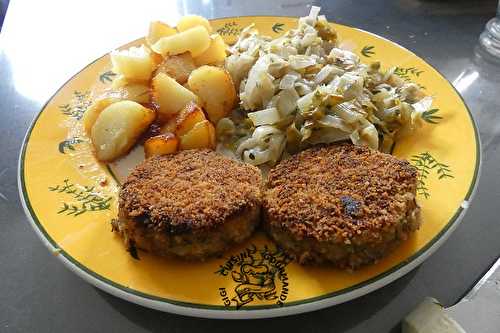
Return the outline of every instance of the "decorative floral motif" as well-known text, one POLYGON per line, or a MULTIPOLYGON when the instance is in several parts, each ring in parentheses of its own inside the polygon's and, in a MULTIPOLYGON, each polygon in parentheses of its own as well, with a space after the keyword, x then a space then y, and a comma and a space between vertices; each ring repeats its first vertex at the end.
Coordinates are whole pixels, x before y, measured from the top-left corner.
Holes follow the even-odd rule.
POLYGON ((440 120, 441 120, 444 118, 436 114, 439 112, 439 109, 435 108, 433 109, 431 109, 422 113, 422 119, 427 122, 433 124, 438 124, 440 120))
POLYGON ((234 35, 232 36, 237 36, 241 33, 242 29, 239 25, 239 24, 234 21, 230 22, 228 22, 224 24, 224 26, 218 29, 217 28, 217 33, 221 35, 222 36, 229 36, 234 35))
MULTIPOLYGON (((394 71, 394 74, 399 76, 401 78, 407 82, 412 82, 411 76, 413 75, 416 79, 417 78, 425 71, 419 69, 415 67, 406 67, 408 68, 400 67, 396 67, 394 71)), ((427 89, 422 85, 418 83, 415 83, 422 89, 427 89)))
POLYGON ((428 199, 430 196, 429 190, 426 184, 426 181, 433 171, 438 175, 438 179, 441 180, 448 178, 454 178, 451 170, 449 166, 443 163, 438 162, 429 152, 425 152, 418 155, 413 155, 411 159, 418 171, 417 188, 417 194, 421 195, 428 199))
POLYGON ((284 28, 283 30, 284 24, 282 23, 276 23, 272 26, 272 30, 276 33, 279 33, 284 30, 284 28))
POLYGON ((369 58, 370 57, 375 54, 374 50, 374 46, 371 46, 367 45, 362 48, 361 53, 362 55, 369 58))
POLYGON ((412 75, 416 77, 419 77, 425 71, 419 69, 415 67, 410 67, 406 68, 402 67, 396 67, 393 74, 397 75, 403 79, 407 81, 411 80, 410 76, 412 75))
POLYGON ((73 184, 66 178, 61 185, 50 187, 48 187, 49 191, 66 194, 73 198, 76 201, 70 202, 63 202, 61 207, 57 214, 73 215, 75 217, 90 211, 96 211, 109 210, 112 198, 108 196, 106 196, 94 191, 95 187, 93 186, 84 186, 73 184))
POLYGON ((112 82, 114 77, 117 75, 117 74, 110 70, 107 71, 99 75, 99 79, 101 82, 101 83, 105 84, 108 82, 112 82))
POLYGON ((76 137, 69 139, 60 142, 58 146, 58 149, 61 154, 66 154, 65 149, 73 150, 74 151, 75 150, 74 145, 79 143, 83 142, 83 140, 76 137))
POLYGON ((78 91, 74 91, 73 98, 69 104, 60 105, 59 108, 62 114, 69 116, 76 119, 76 120, 80 120, 85 112, 91 104, 92 102, 90 98, 90 92, 88 91, 82 92, 78 91))

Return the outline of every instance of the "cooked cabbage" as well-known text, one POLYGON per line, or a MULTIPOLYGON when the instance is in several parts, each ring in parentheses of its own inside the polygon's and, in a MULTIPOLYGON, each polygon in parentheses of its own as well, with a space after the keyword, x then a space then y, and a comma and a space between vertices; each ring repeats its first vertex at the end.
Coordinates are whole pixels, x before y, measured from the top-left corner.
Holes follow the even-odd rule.
POLYGON ((221 120, 217 128, 217 135, 225 150, 231 149, 237 158, 254 165, 272 165, 289 153, 293 153, 315 144, 349 140, 358 145, 364 145, 387 152, 391 149, 395 140, 402 135, 411 132, 421 124, 425 112, 432 108, 432 98, 425 95, 415 83, 405 81, 395 75, 395 66, 382 71, 379 61, 364 65, 355 53, 339 47, 336 32, 323 15, 318 15, 321 8, 313 6, 308 16, 300 18, 297 27, 274 39, 260 35, 253 25, 243 29, 238 40, 229 50, 230 54, 225 61, 225 66, 239 91, 240 105, 231 117, 221 120))

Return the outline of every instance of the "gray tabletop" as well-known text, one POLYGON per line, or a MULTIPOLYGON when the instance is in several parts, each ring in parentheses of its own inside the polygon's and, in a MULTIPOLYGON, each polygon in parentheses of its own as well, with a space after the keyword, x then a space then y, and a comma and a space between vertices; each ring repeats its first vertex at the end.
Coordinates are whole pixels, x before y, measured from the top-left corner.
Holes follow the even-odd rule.
POLYGON ((59 86, 86 64, 113 48, 143 35, 149 19, 174 20, 184 13, 194 13, 209 17, 262 14, 302 16, 308 11, 307 2, 278 0, 224 1, 189 0, 173 2, 130 1, 45 2, 14 1, 10 4, 0 38, 0 136, 0 210, 2 218, 0 226, 0 332, 38 332, 165 331, 273 331, 283 330, 321 332, 398 332, 398 322, 426 296, 434 296, 447 306, 456 303, 500 254, 500 223, 497 210, 500 199, 500 155, 497 150, 500 142, 500 66, 492 63, 475 48, 478 37, 488 19, 495 15, 496 1, 424 1, 412 0, 390 1, 317 1, 329 19, 376 33, 412 50, 438 69, 461 92, 478 123, 483 146, 482 173, 476 195, 462 223, 445 244, 421 266, 404 277, 377 291, 353 301, 312 313, 283 318, 246 321, 225 321, 188 318, 146 309, 106 294, 86 283, 68 270, 46 250, 29 225, 20 205, 17 184, 17 162, 22 141, 29 124, 44 103, 59 86))

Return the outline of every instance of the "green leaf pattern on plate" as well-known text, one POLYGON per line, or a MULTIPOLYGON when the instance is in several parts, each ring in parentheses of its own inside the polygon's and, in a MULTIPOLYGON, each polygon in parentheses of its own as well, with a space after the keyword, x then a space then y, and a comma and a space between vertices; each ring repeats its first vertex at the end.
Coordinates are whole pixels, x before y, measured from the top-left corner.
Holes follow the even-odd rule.
MULTIPOLYGON (((407 82, 414 82, 411 77, 418 78, 424 71, 419 69, 415 67, 396 67, 394 71, 394 74, 398 76, 407 82)), ((425 86, 415 82, 421 89, 426 89, 425 86)))
POLYGON ((437 175, 439 180, 443 180, 447 178, 454 178, 450 166, 443 163, 439 162, 428 152, 424 152, 417 155, 412 155, 411 160, 418 171, 417 186, 417 194, 421 195, 427 199, 430 197, 429 187, 428 189, 426 182, 431 175, 433 173, 437 175))
POLYGON ((400 77, 405 80, 411 80, 410 76, 412 75, 416 77, 419 77, 425 71, 419 69, 415 67, 406 67, 408 68, 400 67, 396 67, 394 71, 394 74, 399 76, 400 77))
POLYGON ((117 74, 110 70, 107 71, 99 75, 99 79, 101 83, 105 84, 108 82, 112 82, 114 77, 117 75, 117 74))
POLYGON ((65 149, 73 150, 74 151, 75 150, 74 145, 83 142, 83 140, 79 138, 76 137, 61 141, 58 146, 58 149, 61 154, 65 154, 66 153, 65 149))
POLYGON ((59 108, 62 114, 73 118, 77 120, 80 120, 85 112, 92 103, 90 96, 90 91, 81 92, 79 91, 74 91, 72 100, 67 104, 60 105, 59 108))
POLYGON ((95 186, 84 186, 75 184, 66 179, 65 179, 62 184, 48 187, 49 191, 64 194, 73 200, 71 201, 63 201, 62 206, 57 212, 57 214, 62 214, 71 215, 75 217, 83 214, 87 212, 107 210, 110 208, 112 197, 104 195, 95 191, 95 186))
POLYGON ((439 122, 439 121, 443 119, 443 117, 436 114, 439 112, 439 109, 435 108, 433 109, 431 109, 422 113, 422 119, 427 122, 433 124, 438 124, 439 122))
POLYGON ((374 48, 374 46, 367 45, 362 48, 361 53, 362 55, 369 58, 370 57, 373 55, 375 55, 374 48))
POLYGON ((276 33, 279 33, 284 30, 284 24, 282 23, 276 23, 272 26, 272 30, 276 33))
POLYGON ((222 36, 238 36, 241 32, 243 30, 239 25, 239 24, 233 21, 231 22, 226 22, 221 28, 217 29, 217 31, 216 32, 222 36))

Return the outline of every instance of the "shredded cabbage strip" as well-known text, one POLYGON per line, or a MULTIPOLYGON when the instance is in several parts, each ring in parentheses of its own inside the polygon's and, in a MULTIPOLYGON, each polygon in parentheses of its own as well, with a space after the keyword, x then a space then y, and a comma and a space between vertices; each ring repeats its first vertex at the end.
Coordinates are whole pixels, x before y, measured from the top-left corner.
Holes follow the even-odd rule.
POLYGON ((299 19, 297 27, 274 39, 260 35, 253 24, 243 29, 237 42, 229 49, 230 55, 226 58, 225 66, 239 92, 240 104, 230 117, 222 119, 217 126, 217 136, 225 151, 230 150, 237 158, 254 165, 273 165, 288 155, 316 144, 349 140, 358 145, 362 145, 388 152, 399 137, 411 132, 421 125, 423 113, 431 109, 433 98, 425 95, 416 83, 404 81, 394 74, 395 67, 382 71, 380 63, 364 64, 356 54, 340 47, 336 32, 323 15, 318 15, 321 8, 313 6, 309 15, 299 19))

